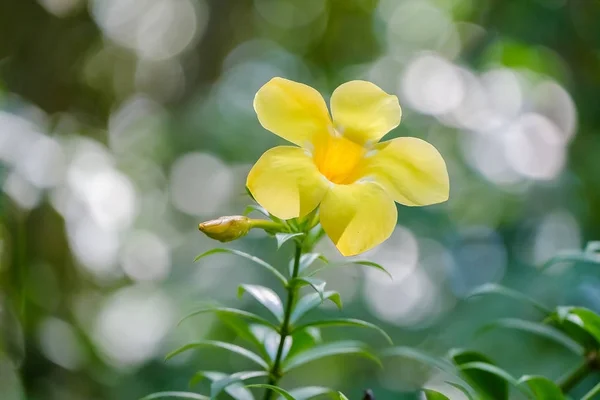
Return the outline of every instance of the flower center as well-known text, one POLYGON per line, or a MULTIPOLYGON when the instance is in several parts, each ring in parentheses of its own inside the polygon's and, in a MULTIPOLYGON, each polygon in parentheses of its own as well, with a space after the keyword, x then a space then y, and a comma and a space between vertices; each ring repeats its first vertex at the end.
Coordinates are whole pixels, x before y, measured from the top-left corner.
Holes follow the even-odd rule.
POLYGON ((366 152, 364 147, 334 132, 332 135, 324 135, 322 141, 315 146, 313 158, 318 169, 329 181, 338 184, 348 184, 352 183, 357 179, 356 174, 353 173, 366 152))

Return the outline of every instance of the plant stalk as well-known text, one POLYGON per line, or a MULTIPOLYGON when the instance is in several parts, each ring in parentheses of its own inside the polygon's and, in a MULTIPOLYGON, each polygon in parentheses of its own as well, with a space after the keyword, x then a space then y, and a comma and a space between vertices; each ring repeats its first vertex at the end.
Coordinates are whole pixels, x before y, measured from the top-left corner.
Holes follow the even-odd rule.
MULTIPOLYGON (((295 304, 298 288, 292 284, 287 287, 288 292, 285 312, 283 321, 280 327, 280 340, 273 366, 269 372, 269 379, 268 384, 276 386, 281 378, 281 373, 280 369, 282 360, 284 345, 290 330, 290 320, 294 302, 295 304)), ((302 245, 296 242, 295 256, 292 274, 290 282, 298 276, 300 260, 302 252, 302 245)), ((267 389, 262 400, 271 400, 274 393, 272 389, 267 389)))
POLYGON ((564 394, 568 393, 584 379, 588 376, 590 372, 596 368, 597 356, 596 352, 590 352, 586 357, 585 362, 563 378, 559 384, 560 389, 564 394))

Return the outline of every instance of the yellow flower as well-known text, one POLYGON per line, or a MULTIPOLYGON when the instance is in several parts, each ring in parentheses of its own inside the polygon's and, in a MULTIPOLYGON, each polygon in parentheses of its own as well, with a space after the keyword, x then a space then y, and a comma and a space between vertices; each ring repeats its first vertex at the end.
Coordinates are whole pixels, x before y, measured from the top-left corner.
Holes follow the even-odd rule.
POLYGON ((306 85, 281 78, 273 78, 258 91, 254 100, 254 108, 263 127, 296 145, 275 147, 265 152, 253 167, 247 178, 247 186, 257 202, 272 214, 282 219, 303 217, 320 205, 320 221, 323 228, 341 253, 346 256, 355 255, 375 247, 390 236, 397 222, 397 212, 394 201, 407 206, 423 206, 447 201, 449 193, 449 181, 445 162, 437 150, 430 144, 420 139, 405 137, 378 143, 381 138, 400 123, 401 111, 397 97, 386 93, 374 84, 364 81, 351 81, 341 85, 334 92, 330 100, 332 119, 322 97, 316 90, 306 85))

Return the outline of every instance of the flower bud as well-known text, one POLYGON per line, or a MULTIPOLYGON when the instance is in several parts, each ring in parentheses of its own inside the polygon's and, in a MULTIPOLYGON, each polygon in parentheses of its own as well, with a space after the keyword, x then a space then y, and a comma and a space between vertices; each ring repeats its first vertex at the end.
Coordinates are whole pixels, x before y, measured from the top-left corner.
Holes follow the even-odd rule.
POLYGON ((217 219, 205 222, 199 224, 199 230, 211 238, 223 242, 233 241, 246 235, 254 226, 251 219, 245 216, 224 216, 217 219))

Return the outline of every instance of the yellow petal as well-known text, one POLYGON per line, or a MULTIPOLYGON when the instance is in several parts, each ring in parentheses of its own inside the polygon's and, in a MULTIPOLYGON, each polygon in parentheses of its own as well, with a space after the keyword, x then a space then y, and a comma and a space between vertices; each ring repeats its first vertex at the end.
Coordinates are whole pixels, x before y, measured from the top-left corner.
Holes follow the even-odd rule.
POLYGON ((358 174, 363 178, 369 178, 378 182, 391 194, 395 201, 408 206, 421 206, 439 203, 447 200, 449 196, 449 179, 446 165, 442 157, 435 147, 426 141, 417 138, 403 137, 380 143, 375 146, 373 155, 364 159, 363 163, 359 168, 358 174))
POLYGON ((402 112, 397 97, 388 94, 374 84, 366 81, 350 81, 338 87, 331 96, 331 107, 332 115, 336 128, 345 136, 358 143, 377 142, 388 132, 399 125, 402 112))
POLYGON ((329 115, 325 102, 319 92, 309 86, 282 78, 273 78, 263 86, 257 93, 254 100, 254 108, 263 127, 281 137, 299 146, 306 147, 312 142, 315 135, 327 133, 331 126, 329 115))
POLYGON ((320 219, 322 227, 341 253, 345 256, 352 256, 366 251, 380 244, 390 236, 394 229, 397 219, 397 211, 393 200, 380 185, 372 182, 358 182, 350 185, 333 185, 326 194, 321 204, 320 211, 320 219))
POLYGON ((323 176, 318 171, 311 157, 302 148, 287 146, 279 146, 271 149, 264 153, 252 168, 247 179, 247 186, 257 202, 272 214, 279 218, 287 219, 305 216, 317 207, 325 194, 328 184, 323 176))

